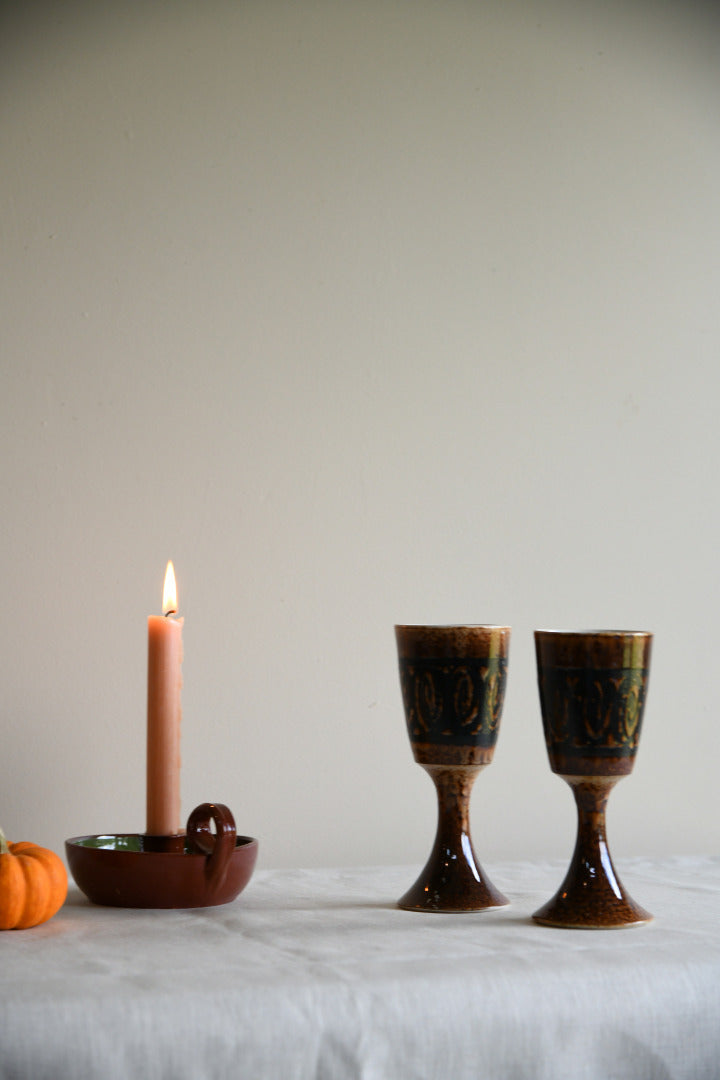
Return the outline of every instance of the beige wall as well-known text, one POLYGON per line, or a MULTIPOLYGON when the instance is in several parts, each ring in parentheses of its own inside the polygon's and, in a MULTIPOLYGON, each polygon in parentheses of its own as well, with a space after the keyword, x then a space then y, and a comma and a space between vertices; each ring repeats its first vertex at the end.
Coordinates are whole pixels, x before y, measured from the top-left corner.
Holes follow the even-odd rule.
POLYGON ((213 798, 233 807, 241 830, 260 836, 264 866, 423 861, 436 814, 431 784, 411 759, 400 706, 393 622, 509 622, 514 628, 508 695, 495 764, 478 781, 473 804, 475 842, 484 863, 539 854, 569 855, 574 826, 570 793, 549 772, 541 734, 532 648, 534 626, 623 626, 657 632, 645 730, 635 773, 612 797, 609 827, 614 853, 717 850, 717 827, 718 371, 720 348, 720 30, 707 5, 396 0, 5 4, 0 48, 2 260, 0 367, 0 658, 0 822, 9 835, 59 846, 71 834, 144 828, 145 616, 158 610, 165 560, 174 558, 185 622, 183 810, 213 798))

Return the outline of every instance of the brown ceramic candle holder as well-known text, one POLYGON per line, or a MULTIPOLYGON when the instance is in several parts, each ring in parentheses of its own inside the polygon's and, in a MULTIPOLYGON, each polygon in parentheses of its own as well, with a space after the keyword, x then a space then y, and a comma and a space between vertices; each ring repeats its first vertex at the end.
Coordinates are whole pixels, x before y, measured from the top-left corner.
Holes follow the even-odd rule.
POLYGON ((613 631, 567 632, 538 630, 535 635, 540 700, 546 744, 551 768, 571 786, 577 806, 578 824, 576 846, 566 877, 555 896, 532 916, 537 923, 554 927, 598 929, 625 927, 649 922, 653 917, 632 899, 619 881, 611 859, 606 837, 605 816, 609 792, 618 780, 632 771, 639 738, 649 675, 652 640, 650 633, 613 631))
POLYGON ((493 760, 505 691, 510 627, 478 626, 402 626, 395 626, 403 701, 408 733, 416 762, 426 770, 435 784, 438 800, 438 822, 434 845, 426 865, 416 882, 397 903, 406 910, 445 912, 468 912, 503 906, 509 902, 486 878, 474 853, 470 835, 469 812, 471 789, 479 771, 493 760))
POLYGON ((75 882, 91 901, 100 905, 139 908, 190 908, 220 905, 234 900, 249 882, 257 858, 258 842, 253 838, 236 835, 234 817, 225 805, 205 803, 196 808, 188 818, 186 835, 174 837, 156 837, 138 834, 82 836, 69 839, 65 844, 68 863, 75 882))

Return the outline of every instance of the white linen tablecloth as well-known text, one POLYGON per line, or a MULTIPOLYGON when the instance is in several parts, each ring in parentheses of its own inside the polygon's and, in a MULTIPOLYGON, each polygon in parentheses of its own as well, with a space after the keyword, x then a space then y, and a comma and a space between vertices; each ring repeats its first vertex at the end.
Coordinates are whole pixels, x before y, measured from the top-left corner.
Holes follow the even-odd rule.
POLYGON ((505 909, 469 915, 422 914, 399 911, 394 902, 416 877, 420 867, 331 870, 257 871, 244 893, 230 906, 188 911, 140 911, 94 907, 74 888, 61 912, 43 927, 0 934, 0 1076, 5 1080, 160 1080, 359 1080, 558 1080, 699 1080, 720 1077, 720 859, 713 857, 620 860, 616 868, 629 892, 657 917, 650 926, 617 931, 565 931, 535 926, 529 915, 557 889, 567 865, 556 861, 487 865, 489 877, 513 902, 505 909))

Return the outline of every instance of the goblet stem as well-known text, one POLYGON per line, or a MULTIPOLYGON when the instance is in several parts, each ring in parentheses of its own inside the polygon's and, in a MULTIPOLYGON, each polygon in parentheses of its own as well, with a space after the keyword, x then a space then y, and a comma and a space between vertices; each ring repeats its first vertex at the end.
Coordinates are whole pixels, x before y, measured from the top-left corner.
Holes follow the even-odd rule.
POLYGON ((443 912, 473 911, 506 905, 508 901, 487 879, 480 866, 472 846, 469 817, 470 797, 477 774, 483 766, 440 765, 422 764, 436 785, 438 804, 438 819, 435 840, 430 856, 419 878, 397 904, 402 909, 443 912))
POLYGON ((563 776, 571 787, 576 801, 578 816, 577 838, 574 853, 564 881, 553 898, 533 915, 536 922, 555 927, 597 929, 629 926, 649 922, 653 917, 635 902, 621 884, 612 862, 606 836, 606 809, 610 791, 620 777, 583 777, 563 776))

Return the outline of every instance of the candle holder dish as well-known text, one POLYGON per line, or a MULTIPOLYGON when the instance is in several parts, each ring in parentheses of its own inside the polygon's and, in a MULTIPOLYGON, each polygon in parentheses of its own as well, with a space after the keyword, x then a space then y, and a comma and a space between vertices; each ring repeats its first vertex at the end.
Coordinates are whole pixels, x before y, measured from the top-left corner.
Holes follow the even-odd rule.
POLYGON ((471 842, 469 816, 471 789, 480 770, 492 762, 504 699, 510 627, 476 626, 395 626, 401 684, 408 733, 415 761, 427 771, 436 786, 438 802, 437 832, 431 854, 416 883, 397 901, 400 909, 441 912, 470 912, 507 905, 508 900, 495 888, 482 871, 471 842))
POLYGON ((205 803, 197 807, 188 818, 186 834, 170 837, 156 837, 143 834, 102 835, 73 837, 65 842, 67 860, 75 882, 88 899, 99 905, 136 908, 189 908, 221 905, 233 901, 246 886, 252 874, 257 857, 258 841, 250 837, 237 835, 233 815, 225 805, 205 803), (216 824, 214 834, 210 823, 216 824))
POLYGON ((652 635, 644 632, 605 631, 571 632, 539 630, 535 634, 540 701, 545 738, 551 769, 571 786, 577 807, 578 823, 575 850, 565 878, 557 893, 532 916, 540 924, 554 927, 595 929, 618 928, 649 922, 653 917, 631 898, 616 875, 607 843, 605 820, 608 795, 618 780, 632 772, 642 723, 651 656, 652 635))

